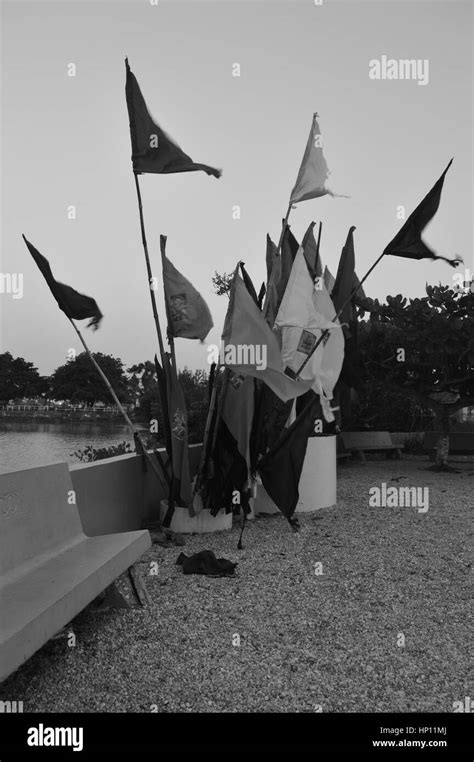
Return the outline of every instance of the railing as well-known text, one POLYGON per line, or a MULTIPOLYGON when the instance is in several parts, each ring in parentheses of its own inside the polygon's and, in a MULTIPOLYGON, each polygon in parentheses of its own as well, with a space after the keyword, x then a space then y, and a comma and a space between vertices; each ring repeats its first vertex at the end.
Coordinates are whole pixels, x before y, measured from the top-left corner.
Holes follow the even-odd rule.
POLYGON ((116 406, 111 406, 92 408, 81 406, 68 406, 46 405, 36 405, 20 404, 16 405, 10 404, 0 406, 2 411, 34 411, 73 412, 96 413, 118 413, 119 411, 116 406))

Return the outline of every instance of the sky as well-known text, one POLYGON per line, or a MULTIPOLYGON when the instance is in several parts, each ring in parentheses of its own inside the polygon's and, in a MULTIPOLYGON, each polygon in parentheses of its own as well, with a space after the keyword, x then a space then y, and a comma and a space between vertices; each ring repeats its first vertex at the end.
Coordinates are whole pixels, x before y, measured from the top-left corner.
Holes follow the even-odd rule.
MULTIPOLYGON (((195 161, 224 169, 220 180, 200 172, 171 175, 142 175, 140 179, 152 267, 161 284, 159 234, 168 235, 167 256, 205 297, 215 324, 205 343, 178 338, 176 348, 179 367, 207 368, 207 344, 219 343, 228 299, 214 295, 211 280, 215 271, 230 273, 242 259, 258 289, 264 279, 266 233, 277 241, 309 133, 313 112, 318 112, 331 189, 351 198, 326 197, 302 202, 290 215, 291 230, 300 241, 311 220, 322 221, 321 256, 334 275, 349 226, 355 225, 356 271, 361 278, 403 224, 396 211, 404 205, 407 217, 455 156, 446 178, 440 208, 424 237, 437 252, 448 257, 459 254, 473 273, 472 100, 472 3, 430 0, 404 2, 323 0, 249 0, 212 2, 176 0, 67 0, 51 2, 1 1, 2 48, 1 160, 2 164, 0 272, 23 277, 23 297, 0 292, 0 349, 31 361, 44 376, 66 361, 70 349, 82 350, 68 319, 58 308, 21 238, 22 233, 47 257, 57 279, 96 299, 105 318, 98 332, 82 331, 92 350, 121 357, 126 367, 153 357, 157 347, 139 226, 125 95, 125 55, 138 80, 152 116, 195 161), (428 60, 428 82, 369 78, 369 60, 387 58, 428 60), (67 76, 70 63, 76 64, 75 77, 67 76), (240 206, 240 219, 233 219, 233 207, 240 206)), ((385 257, 364 285, 366 295, 381 299, 399 293, 408 297, 425 296, 425 284, 451 284, 454 271, 447 263, 385 257)), ((158 290, 159 310, 165 325, 162 293, 158 290)))

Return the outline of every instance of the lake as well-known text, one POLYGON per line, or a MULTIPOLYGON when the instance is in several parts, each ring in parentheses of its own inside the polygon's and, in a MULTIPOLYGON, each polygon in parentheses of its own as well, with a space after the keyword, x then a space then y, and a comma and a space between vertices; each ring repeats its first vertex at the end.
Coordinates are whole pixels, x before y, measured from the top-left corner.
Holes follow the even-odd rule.
POLYGON ((83 449, 89 444, 95 447, 104 447, 118 444, 125 441, 133 445, 133 438, 127 426, 122 424, 77 422, 62 423, 9 421, 4 418, 0 420, 0 473, 16 469, 49 464, 53 462, 65 461, 71 464, 81 462, 72 454, 79 449, 83 449))

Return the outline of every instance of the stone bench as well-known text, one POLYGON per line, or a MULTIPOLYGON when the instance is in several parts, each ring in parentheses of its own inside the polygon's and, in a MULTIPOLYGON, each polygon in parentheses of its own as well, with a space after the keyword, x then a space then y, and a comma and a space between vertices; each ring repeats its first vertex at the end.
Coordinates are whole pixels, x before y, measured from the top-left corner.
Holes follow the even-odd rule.
POLYGON ((138 531, 87 537, 83 531, 67 463, 58 463, 53 465, 0 474, 0 682, 6 678, 67 624, 136 561, 151 545, 149 531, 138 531))
POLYGON ((357 455, 362 461, 366 462, 365 451, 382 451, 393 452, 397 457, 401 457, 401 451, 399 445, 393 444, 389 432, 370 432, 341 432, 341 437, 345 450, 357 455))

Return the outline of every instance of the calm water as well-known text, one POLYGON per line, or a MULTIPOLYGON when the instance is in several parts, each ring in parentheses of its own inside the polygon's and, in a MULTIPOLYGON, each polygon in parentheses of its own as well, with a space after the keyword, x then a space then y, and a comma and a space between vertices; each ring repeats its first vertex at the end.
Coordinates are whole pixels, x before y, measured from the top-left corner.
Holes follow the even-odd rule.
POLYGON ((0 473, 10 470, 48 464, 59 461, 66 461, 72 464, 81 462, 72 454, 79 449, 84 449, 89 443, 96 447, 104 447, 126 441, 133 445, 133 439, 126 425, 109 424, 105 423, 100 424, 75 422, 65 423, 33 422, 15 422, 2 419, 0 423, 0 473))

